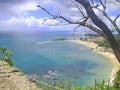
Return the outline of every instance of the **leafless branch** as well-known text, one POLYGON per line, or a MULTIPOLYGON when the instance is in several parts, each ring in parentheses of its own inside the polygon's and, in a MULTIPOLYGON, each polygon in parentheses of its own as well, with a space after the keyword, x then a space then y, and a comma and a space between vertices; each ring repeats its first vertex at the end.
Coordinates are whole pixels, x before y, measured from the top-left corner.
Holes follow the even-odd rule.
POLYGON ((115 0, 118 2, 120 2, 120 0, 115 0))
POLYGON ((54 15, 47 10, 43 7, 39 5, 36 6, 39 7, 48 14, 53 17, 52 19, 62 18, 64 20, 70 23, 75 23, 73 22, 72 21, 67 19, 68 18, 64 18, 63 16, 58 15, 54 15))
POLYGON ((77 3, 72 0, 71 0, 72 2, 73 3, 74 3, 76 7, 77 7, 79 11, 82 15, 82 16, 86 17, 85 16, 83 12, 80 8, 77 3))
POLYGON ((94 0, 91 0, 92 5, 94 5, 94 0))
POLYGON ((41 6, 39 5, 36 6, 39 7, 43 10, 48 14, 53 17, 56 17, 56 15, 54 15, 41 6))
MULTIPOLYGON (((95 8, 99 11, 102 12, 102 13, 111 23, 115 28, 120 35, 120 30, 116 23, 116 22, 120 15, 119 15, 113 20, 109 17, 105 10, 105 7, 104 10, 101 10, 97 7, 92 7, 95 8)), ((102 0, 100 0, 100 1, 101 1, 102 0)), ((106 1, 107 0, 105 0, 105 1, 106 1)))
POLYGON ((95 32, 99 34, 105 38, 106 38, 106 36, 103 31, 102 31, 98 28, 94 26, 87 23, 84 25, 84 26, 95 32))
POLYGON ((103 4, 102 0, 98 0, 100 1, 100 3, 104 9, 105 11, 106 7, 106 0, 103 1, 105 1, 104 4, 103 4))
POLYGON ((118 16, 114 19, 114 22, 115 24, 120 15, 116 15, 118 16))
POLYGON ((79 25, 85 24, 85 22, 90 18, 88 17, 83 17, 82 20, 78 21, 73 21, 68 19, 63 16, 59 15, 54 15, 52 14, 44 8, 42 6, 38 5, 37 7, 39 7, 43 10, 48 14, 54 18, 51 19, 56 19, 60 18, 67 22, 71 24, 81 24, 79 25), (83 21, 83 19, 84 19, 84 20, 83 21))
POLYGON ((74 28, 74 32, 73 32, 74 34, 78 27, 79 28, 80 26, 84 26, 98 33, 104 37, 105 37, 104 33, 102 33, 104 32, 99 29, 89 24, 87 24, 87 20, 89 19, 89 16, 84 16, 86 17, 82 16, 84 17, 80 20, 78 21, 73 21, 68 19, 63 16, 59 15, 54 15, 52 14, 44 8, 42 6, 38 5, 37 7, 39 7, 51 16, 53 17, 50 19, 56 19, 60 18, 67 22, 69 23, 67 24, 77 24, 78 26, 74 28))
POLYGON ((73 31, 73 35, 76 31, 76 30, 82 25, 79 25, 75 27, 73 31))

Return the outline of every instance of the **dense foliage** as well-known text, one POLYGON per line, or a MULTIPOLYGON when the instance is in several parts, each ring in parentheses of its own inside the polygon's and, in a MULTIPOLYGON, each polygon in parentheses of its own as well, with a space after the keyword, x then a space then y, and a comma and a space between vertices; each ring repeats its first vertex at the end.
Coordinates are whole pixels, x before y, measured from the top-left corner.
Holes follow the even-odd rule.
POLYGON ((115 35, 115 37, 118 43, 118 44, 120 48, 120 35, 115 35))
MULTIPOLYGON (((109 43, 106 39, 104 39, 100 41, 96 41, 94 42, 98 44, 98 46, 102 47, 111 48, 111 47, 109 43)), ((119 45, 120 48, 120 35, 114 35, 114 36, 116 40, 119 45)))
POLYGON ((67 40, 67 39, 63 37, 61 38, 52 39, 52 41, 60 41, 67 40))
POLYGON ((116 77, 114 81, 114 86, 113 87, 117 89, 115 90, 120 90, 120 70, 116 73, 116 77))
POLYGON ((12 53, 9 49, 0 47, 0 60, 7 62, 10 66, 13 66, 14 65, 12 61, 12 53))
POLYGON ((110 48, 111 47, 109 43, 106 39, 101 40, 103 41, 95 41, 95 44, 96 42, 99 47, 103 47, 110 48))

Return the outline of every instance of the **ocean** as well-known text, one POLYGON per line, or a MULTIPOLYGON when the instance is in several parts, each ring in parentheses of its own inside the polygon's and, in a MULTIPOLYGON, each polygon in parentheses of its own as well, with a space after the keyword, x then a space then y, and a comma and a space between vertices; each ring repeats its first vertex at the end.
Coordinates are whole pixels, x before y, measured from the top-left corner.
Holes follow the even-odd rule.
POLYGON ((110 74, 113 68, 113 64, 106 58, 98 54, 91 50, 90 49, 89 47, 79 44, 67 41, 60 41, 62 40, 56 41, 51 41, 52 39, 56 39, 63 38, 71 40, 78 39, 83 36, 79 35, 71 35, 71 32, 53 31, 43 31, 45 32, 37 31, 23 31, 19 32, 15 31, 17 32, 0 32, 0 47, 6 47, 10 49, 13 53, 13 59, 14 65, 26 74, 32 76, 38 80, 45 82, 48 82, 49 79, 51 83, 54 78, 58 78, 56 79, 56 83, 58 79, 59 84, 62 81, 66 81, 70 82, 75 85, 85 86, 86 85, 94 85, 95 81, 96 80, 100 81, 105 80, 107 80, 106 81, 110 79, 110 74))

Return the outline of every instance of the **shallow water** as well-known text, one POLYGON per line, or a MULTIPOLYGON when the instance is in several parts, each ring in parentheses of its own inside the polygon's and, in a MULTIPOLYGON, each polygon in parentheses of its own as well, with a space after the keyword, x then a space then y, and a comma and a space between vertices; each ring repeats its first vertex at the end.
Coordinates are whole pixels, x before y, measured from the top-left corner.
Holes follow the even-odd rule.
POLYGON ((70 80, 78 85, 84 86, 85 85, 93 85, 95 80, 95 79, 100 80, 108 80, 113 67, 112 63, 106 58, 92 51, 86 46, 67 41, 49 41, 50 39, 62 37, 73 39, 73 38, 71 35, 62 33, 55 33, 55 31, 53 35, 53 33, 33 33, 21 34, 16 33, 8 34, 0 34, 0 46, 5 47, 7 47, 12 50, 14 54, 13 59, 16 67, 17 67, 23 71, 25 73, 30 75, 35 74, 39 75, 40 77, 36 79, 41 80, 46 76, 48 75, 50 76, 46 78, 56 77, 61 79, 65 79, 70 80))

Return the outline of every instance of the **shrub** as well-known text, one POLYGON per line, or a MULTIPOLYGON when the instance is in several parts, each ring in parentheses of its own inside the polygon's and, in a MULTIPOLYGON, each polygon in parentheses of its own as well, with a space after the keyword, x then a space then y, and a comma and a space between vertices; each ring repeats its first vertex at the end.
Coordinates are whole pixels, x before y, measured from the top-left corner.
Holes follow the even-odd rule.
POLYGON ((0 60, 2 60, 6 62, 11 66, 13 66, 12 58, 10 57, 12 57, 12 53, 9 49, 0 47, 0 60))
POLYGON ((106 39, 101 40, 103 41, 96 41, 94 42, 98 44, 98 46, 103 47, 110 48, 111 47, 109 43, 106 39))
POLYGON ((115 35, 115 37, 118 43, 118 44, 120 48, 120 35, 115 35))
MULTIPOLYGON (((106 39, 104 39, 100 41, 96 41, 94 42, 98 44, 98 46, 102 47, 111 48, 110 44, 109 43, 106 39)), ((120 35, 114 35, 115 38, 120 48, 120 35)))
POLYGON ((66 40, 66 38, 62 37, 63 38, 52 39, 54 41, 59 41, 66 40))
POLYGON ((116 73, 116 77, 114 81, 114 88, 116 88, 116 90, 120 90, 120 70, 116 73))
POLYGON ((4 59, 5 63, 6 62, 11 66, 13 66, 14 65, 11 59, 12 58, 6 57, 4 59))

